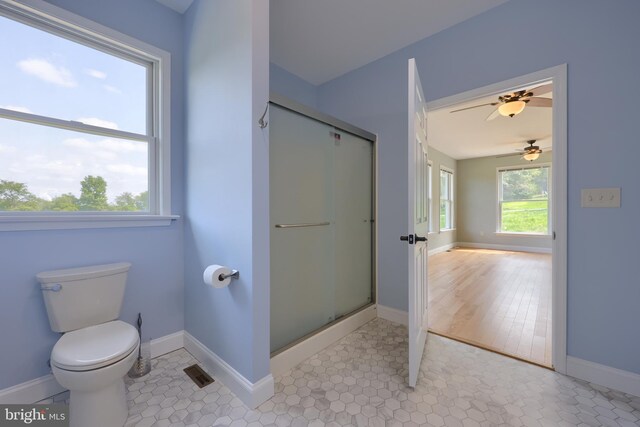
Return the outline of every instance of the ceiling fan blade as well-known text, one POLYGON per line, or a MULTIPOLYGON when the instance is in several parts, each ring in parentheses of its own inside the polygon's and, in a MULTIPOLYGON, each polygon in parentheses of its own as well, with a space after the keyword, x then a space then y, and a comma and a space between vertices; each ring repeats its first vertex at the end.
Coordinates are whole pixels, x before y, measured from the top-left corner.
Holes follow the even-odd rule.
POLYGON ((501 158, 515 156, 519 155, 523 155, 523 154, 520 150, 520 152, 508 154, 498 155, 494 157, 496 158, 501 158))
POLYGON ((528 99, 527 106, 538 107, 551 107, 552 105, 552 99, 548 98, 533 97, 528 99))
POLYGON ((467 110, 484 106, 490 106, 488 105, 494 106, 499 104, 499 102, 494 102, 490 103, 482 104, 464 108, 451 111, 449 112, 452 113, 467 110))
POLYGON ((487 117, 486 121, 490 121, 494 119, 499 116, 499 111, 500 110, 496 109, 487 117))
POLYGON ((553 84, 551 83, 547 83, 549 84, 542 85, 534 88, 528 91, 529 92, 534 96, 538 96, 551 92, 553 88, 553 84))

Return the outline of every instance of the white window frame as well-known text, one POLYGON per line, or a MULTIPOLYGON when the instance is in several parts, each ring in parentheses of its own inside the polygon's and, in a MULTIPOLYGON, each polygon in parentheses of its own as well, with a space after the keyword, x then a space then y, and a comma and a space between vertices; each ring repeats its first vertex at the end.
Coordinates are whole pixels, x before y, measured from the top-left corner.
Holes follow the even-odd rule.
MULTIPOLYGON (((449 192, 450 198, 446 199, 450 204, 450 215, 451 213, 450 227, 446 228, 440 228, 440 232, 441 231, 448 231, 455 230, 455 176, 455 170, 441 165, 439 169, 439 184, 438 188, 440 191, 441 185, 441 172, 443 171, 450 174, 451 178, 449 184, 449 192)), ((443 200, 442 195, 443 194, 439 194, 438 217, 438 226, 440 227, 440 205, 443 200)))
POLYGON ((89 125, 74 121, 70 121, 0 108, 0 117, 8 119, 90 134, 144 142, 148 143, 149 191, 149 212, 0 212, 0 231, 124 227, 168 225, 179 216, 171 215, 171 137, 170 116, 171 100, 170 96, 171 86, 170 81, 171 57, 168 52, 138 40, 97 23, 40 0, 24 0, 19 3, 11 0, 0 0, 0 15, 13 20, 99 50, 118 57, 147 66, 150 89, 148 96, 148 119, 146 135, 89 125))
POLYGON ((549 238, 553 229, 552 220, 552 196, 553 192, 552 183, 552 165, 549 161, 545 163, 542 163, 501 167, 496 168, 496 230, 495 234, 505 236, 541 237, 549 238), (501 172, 506 171, 543 168, 548 166, 548 184, 549 192, 547 200, 548 200, 547 217, 547 233, 518 232, 502 232, 502 211, 501 206, 502 202, 502 187, 501 172))

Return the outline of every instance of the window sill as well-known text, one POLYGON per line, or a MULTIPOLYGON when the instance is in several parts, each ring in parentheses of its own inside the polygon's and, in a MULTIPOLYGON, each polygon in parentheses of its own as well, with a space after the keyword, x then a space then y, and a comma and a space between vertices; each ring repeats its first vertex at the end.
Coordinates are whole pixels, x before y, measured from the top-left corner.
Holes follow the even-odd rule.
POLYGON ((451 232, 456 231, 456 228, 450 228, 446 229, 442 229, 437 233, 451 232))
POLYGON ((54 230, 63 229, 89 229, 112 228, 169 226, 171 222, 180 218, 176 215, 59 215, 25 215, 23 216, 0 216, 0 231, 54 230))
POLYGON ((532 237, 547 238, 551 238, 551 234, 530 233, 505 232, 495 232, 495 235, 500 236, 505 236, 512 237, 510 236, 523 237, 532 237))

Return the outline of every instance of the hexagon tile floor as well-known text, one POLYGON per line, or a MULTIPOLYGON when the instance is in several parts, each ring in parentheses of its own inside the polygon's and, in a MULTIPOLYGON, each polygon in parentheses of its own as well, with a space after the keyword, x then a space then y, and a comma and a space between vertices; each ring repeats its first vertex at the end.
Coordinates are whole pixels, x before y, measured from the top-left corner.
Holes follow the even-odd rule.
POLYGON ((407 374, 407 332, 405 327, 382 319, 376 319, 314 356, 284 375, 275 379, 275 396, 255 410, 250 410, 223 385, 217 381, 200 390, 181 370, 197 361, 183 348, 154 360, 152 373, 139 380, 127 380, 130 416, 125 426, 260 426, 265 425, 288 426, 418 426, 635 426, 640 425, 640 398, 566 377, 544 369, 434 335, 429 337, 416 390, 405 387, 407 374))

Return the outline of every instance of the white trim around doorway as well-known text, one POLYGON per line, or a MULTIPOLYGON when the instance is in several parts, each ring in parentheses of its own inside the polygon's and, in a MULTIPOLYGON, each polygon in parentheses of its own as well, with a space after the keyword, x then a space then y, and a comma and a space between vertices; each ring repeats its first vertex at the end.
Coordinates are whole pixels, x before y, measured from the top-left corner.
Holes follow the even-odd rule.
POLYGON ((568 138, 567 127, 567 112, 568 108, 567 87, 567 65, 563 64, 549 68, 433 101, 427 103, 427 111, 435 110, 481 97, 503 93, 520 87, 549 81, 553 81, 553 139, 552 162, 554 169, 552 177, 552 186, 554 190, 552 196, 553 215, 552 220, 553 228, 552 233, 555 237, 552 243, 552 315, 553 319, 552 330, 553 337, 552 360, 554 369, 561 374, 567 374, 567 165, 567 142, 568 138))

